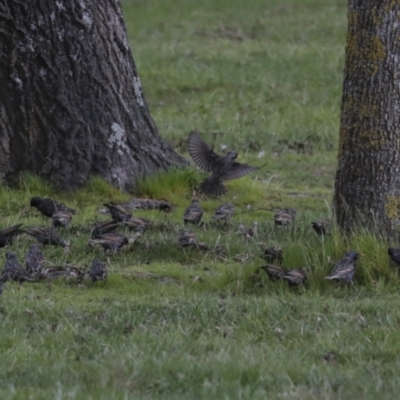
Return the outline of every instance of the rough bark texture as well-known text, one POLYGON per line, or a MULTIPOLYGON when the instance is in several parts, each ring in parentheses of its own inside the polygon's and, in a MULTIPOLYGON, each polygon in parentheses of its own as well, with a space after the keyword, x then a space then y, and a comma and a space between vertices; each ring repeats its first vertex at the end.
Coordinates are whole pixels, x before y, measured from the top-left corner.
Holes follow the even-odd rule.
POLYGON ((400 20, 400 5, 399 1, 379 0, 349 0, 347 41, 342 102, 338 167, 335 184, 334 209, 338 224, 342 229, 347 230, 357 224, 369 224, 385 235, 393 235, 400 224, 400 120, 400 20))
POLYGON ((61 189, 72 189, 85 183, 91 174, 99 175, 122 189, 132 189, 138 177, 171 165, 185 163, 184 159, 176 154, 168 144, 160 138, 150 116, 128 42, 119 0, 0 0, 0 181, 13 182, 21 171, 32 171, 49 179, 61 189))

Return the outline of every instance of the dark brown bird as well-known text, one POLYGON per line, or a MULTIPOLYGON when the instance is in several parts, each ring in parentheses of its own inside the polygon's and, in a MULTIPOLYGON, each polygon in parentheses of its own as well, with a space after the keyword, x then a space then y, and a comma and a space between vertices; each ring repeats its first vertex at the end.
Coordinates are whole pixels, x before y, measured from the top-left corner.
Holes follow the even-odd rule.
POLYGON ((94 239, 100 236, 101 235, 113 232, 118 228, 119 224, 118 222, 114 220, 109 220, 111 221, 107 221, 96 224, 91 234, 91 238, 94 239))
POLYGON ((55 212, 61 211, 66 212, 72 215, 76 214, 77 211, 68 207, 61 203, 49 198, 33 197, 30 201, 30 206, 35 207, 44 215, 51 218, 55 212))
POLYGON ((34 276, 37 275, 40 275, 43 263, 44 263, 44 257, 39 245, 35 244, 32 244, 29 249, 26 255, 25 259, 26 271, 34 276))
POLYGON ((199 201, 197 198, 193 198, 191 202, 190 206, 187 207, 184 213, 184 217, 183 218, 185 223, 199 224, 201 220, 203 215, 203 211, 199 201))
POLYGON ((100 244, 103 248, 106 254, 108 250, 110 250, 115 254, 119 249, 128 244, 128 239, 125 235, 111 232, 112 233, 108 233, 101 235, 97 236, 97 238, 91 240, 92 245, 93 244, 100 244))
POLYGON ((356 264, 355 266, 356 261, 359 257, 359 253, 352 250, 345 253, 344 257, 338 262, 336 264, 329 276, 325 277, 325 279, 332 280, 343 281, 349 283, 353 283, 353 279, 355 272, 356 264))
POLYGON ((123 222, 130 219, 132 217, 132 213, 126 208, 119 204, 118 204, 111 202, 108 204, 102 204, 106 207, 107 207, 110 212, 112 219, 118 222, 123 222))
POLYGON ((294 286, 303 285, 307 283, 307 275, 305 271, 301 269, 292 269, 294 270, 289 270, 281 275, 281 279, 287 281, 290 286, 294 286))
POLYGON ((69 243, 65 240, 55 231, 53 229, 47 228, 29 227, 31 228, 27 228, 26 233, 33 237, 40 243, 44 245, 52 245, 64 247, 69 247, 69 243))
POLYGON ((210 177, 202 182, 200 186, 201 191, 208 195, 219 196, 224 195, 227 191, 227 189, 223 182, 223 181, 236 179, 244 176, 249 173, 258 169, 248 164, 241 164, 234 161, 239 155, 234 151, 230 151, 222 156, 215 153, 203 140, 198 132, 193 131, 189 134, 188 143, 188 147, 189 153, 196 165, 205 172, 211 173, 210 177))
POLYGON ((234 213, 234 206, 229 202, 227 203, 221 204, 215 211, 213 217, 215 219, 225 221, 229 221, 233 215, 234 213))
POLYGON ((311 223, 314 230, 318 235, 324 235, 328 233, 329 233, 330 227, 330 221, 328 220, 319 220, 311 223))
POLYGON ((12 280, 17 281, 21 283, 25 281, 34 282, 34 280, 30 274, 24 269, 18 261, 14 252, 9 251, 6 254, 7 261, 6 262, 0 279, 0 283, 4 283, 8 281, 8 280, 12 280))
POLYGON ((183 247, 195 246, 196 244, 196 240, 195 233, 194 233, 191 231, 184 231, 182 232, 181 232, 178 240, 179 246, 183 247))
POLYGON ((295 209, 291 208, 283 208, 285 209, 278 210, 274 216, 275 225, 278 226, 288 226, 294 221, 296 214, 297 213, 295 209))
POLYGON ((14 241, 15 237, 22 233, 25 233, 25 231, 19 228, 23 225, 22 224, 18 224, 18 225, 13 226, 0 230, 0 248, 7 246, 12 245, 13 241, 14 241))
POLYGON ((73 214, 69 212, 65 211, 56 211, 52 216, 52 226, 55 227, 67 227, 69 224, 72 218, 73 214))
POLYGON ((69 278, 75 281, 81 282, 84 277, 84 274, 79 270, 75 267, 50 267, 52 268, 47 268, 43 273, 43 278, 53 280, 53 279, 64 278, 69 278))
POLYGON ((100 259, 94 258, 96 259, 93 259, 91 267, 88 273, 90 278, 92 279, 92 282, 103 280, 106 280, 107 276, 107 270, 106 265, 99 260, 100 259))
POLYGON ((264 249, 263 253, 260 257, 270 263, 275 262, 281 263, 283 260, 283 253, 282 249, 275 248, 271 247, 264 249))
POLYGON ((283 278, 281 277, 289 271, 287 269, 283 267, 270 264, 268 264, 259 268, 263 269, 266 272, 269 278, 274 281, 281 279, 283 278))
POLYGON ((388 249, 388 253, 392 261, 394 261, 397 266, 400 266, 400 249, 393 248, 389 247, 388 249))
POLYGON ((123 225, 128 227, 130 231, 134 231, 136 232, 143 233, 154 223, 146 218, 132 217, 131 218, 123 222, 123 225))

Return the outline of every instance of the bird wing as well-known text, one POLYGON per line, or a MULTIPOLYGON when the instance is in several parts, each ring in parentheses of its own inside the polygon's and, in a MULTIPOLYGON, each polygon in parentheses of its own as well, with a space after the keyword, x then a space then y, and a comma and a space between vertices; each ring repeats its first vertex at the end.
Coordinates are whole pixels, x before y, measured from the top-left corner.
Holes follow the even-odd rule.
POLYGON ((198 132, 192 131, 189 135, 188 142, 188 150, 190 155, 197 166, 203 170, 207 172, 212 172, 212 166, 215 161, 219 157, 203 140, 198 132))
POLYGON ((229 170, 225 172, 221 175, 221 179, 224 180, 231 180, 239 178, 246 175, 251 172, 256 170, 259 169, 248 164, 242 164, 235 162, 234 162, 229 170))

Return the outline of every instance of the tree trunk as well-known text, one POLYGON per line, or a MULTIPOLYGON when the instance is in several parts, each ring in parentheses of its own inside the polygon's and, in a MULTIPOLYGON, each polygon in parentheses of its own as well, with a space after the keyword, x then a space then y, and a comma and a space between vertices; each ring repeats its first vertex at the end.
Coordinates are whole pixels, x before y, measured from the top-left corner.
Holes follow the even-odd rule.
POLYGON ((400 3, 389 0, 349 0, 347 40, 342 101, 338 166, 335 183, 334 210, 339 227, 347 231, 358 225, 367 224, 369 228, 373 227, 383 234, 389 236, 393 235, 400 224, 400 95, 400 25, 399 21, 400 3))
POLYGON ((98 175, 122 189, 132 189, 138 177, 172 165, 186 163, 159 135, 149 112, 129 46, 119 1, 101 0, 0 0, 0 179, 8 183, 15 181, 21 171, 32 171, 49 179, 62 190, 69 190, 84 184, 91 175, 98 175))

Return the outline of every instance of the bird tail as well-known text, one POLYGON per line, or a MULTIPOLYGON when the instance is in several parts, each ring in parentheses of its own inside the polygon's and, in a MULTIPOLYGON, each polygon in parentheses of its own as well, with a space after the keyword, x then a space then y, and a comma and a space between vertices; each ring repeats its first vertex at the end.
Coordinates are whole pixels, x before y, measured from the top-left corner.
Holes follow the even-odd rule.
POLYGON ((201 182, 200 187, 201 192, 202 192, 208 195, 217 196, 215 197, 221 196, 227 193, 227 189, 225 185, 223 184, 222 180, 215 181, 211 181, 208 179, 201 182))

